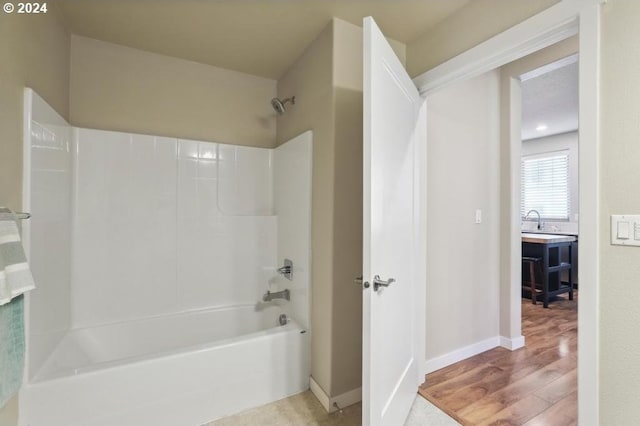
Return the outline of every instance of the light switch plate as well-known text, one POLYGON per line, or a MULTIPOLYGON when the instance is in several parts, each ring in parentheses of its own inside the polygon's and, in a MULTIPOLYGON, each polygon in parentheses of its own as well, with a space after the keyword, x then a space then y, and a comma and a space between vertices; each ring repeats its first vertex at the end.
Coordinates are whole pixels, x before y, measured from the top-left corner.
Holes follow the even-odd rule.
POLYGON ((629 223, 628 221, 624 220, 619 220, 617 224, 617 239, 626 240, 628 240, 630 236, 629 233, 630 228, 629 223))
POLYGON ((611 245, 636 246, 640 246, 640 215, 611 215, 611 245))

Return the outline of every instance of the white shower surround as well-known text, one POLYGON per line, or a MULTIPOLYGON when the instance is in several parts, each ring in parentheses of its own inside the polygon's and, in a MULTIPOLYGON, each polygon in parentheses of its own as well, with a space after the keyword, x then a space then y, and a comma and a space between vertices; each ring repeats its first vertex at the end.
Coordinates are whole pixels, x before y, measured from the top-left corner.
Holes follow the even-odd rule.
POLYGON ((98 130, 75 129, 76 156, 74 213, 72 319, 76 328, 210 307, 255 303, 268 288, 268 281, 276 275, 277 253, 277 223, 273 203, 273 150, 98 130))
POLYGON ((167 424, 203 422, 307 389, 309 373, 309 317, 311 189, 311 132, 307 132, 274 150, 69 127, 38 95, 27 89, 25 93, 25 163, 24 208, 34 215, 25 228, 26 244, 40 289, 27 298, 26 320, 28 337, 26 383, 21 395, 20 426, 167 424), (277 301, 267 306, 258 302, 265 290, 291 289, 291 302, 277 301), (289 282, 275 272, 286 256, 294 261, 294 280, 289 282), (287 327, 275 327, 274 309, 294 319, 287 327), (118 398, 124 387, 142 391, 134 398, 118 398), (234 327, 235 323, 261 324, 259 330, 234 327), (192 327, 203 328, 204 332, 184 333, 192 327), (88 403, 91 413, 79 408, 88 403), (151 334, 153 340, 140 345, 151 334), (256 318, 243 318, 251 312, 256 318), (161 336, 166 329, 166 342, 161 336))

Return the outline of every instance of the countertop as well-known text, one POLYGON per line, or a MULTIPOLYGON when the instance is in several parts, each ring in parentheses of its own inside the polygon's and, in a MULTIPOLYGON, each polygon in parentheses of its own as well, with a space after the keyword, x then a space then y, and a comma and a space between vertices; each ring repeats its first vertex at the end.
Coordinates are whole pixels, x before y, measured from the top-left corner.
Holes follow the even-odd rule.
POLYGON ((567 242, 571 242, 576 241, 576 237, 568 235, 549 234, 535 233, 522 233, 522 242, 532 243, 547 244, 567 242))
POLYGON ((577 238, 579 234, 576 232, 568 232, 549 230, 526 229, 522 229, 521 232, 523 234, 538 234, 557 235, 570 236, 574 236, 577 238))

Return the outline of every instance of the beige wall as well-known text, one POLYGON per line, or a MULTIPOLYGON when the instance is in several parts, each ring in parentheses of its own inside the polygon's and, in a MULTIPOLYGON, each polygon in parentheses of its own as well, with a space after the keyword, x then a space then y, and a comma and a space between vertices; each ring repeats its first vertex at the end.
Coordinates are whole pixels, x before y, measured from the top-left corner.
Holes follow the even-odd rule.
MULTIPOLYGON (((31 87, 62 115, 68 118, 69 104, 69 35, 61 23, 56 8, 52 7, 49 13, 42 15, 16 15, 0 14, 0 200, 0 204, 17 210, 21 208, 22 198, 22 134, 23 112, 23 90, 25 86, 31 87)), ((13 426, 17 424, 18 398, 16 397, 0 410, 0 426, 13 426)))
POLYGON ((335 112, 335 159, 334 202, 333 291, 333 302, 332 377, 331 395, 335 396, 362 387, 362 288, 354 283, 355 278, 362 275, 362 242, 363 160, 363 95, 362 91, 334 86, 335 112))
POLYGON ((601 106, 600 191, 600 264, 599 278, 600 288, 600 425, 628 425, 637 424, 640 417, 640 406, 637 401, 640 390, 640 364, 637 357, 640 352, 640 335, 637 330, 640 318, 640 248, 610 246, 610 214, 640 214, 640 198, 638 190, 640 183, 640 72, 640 51, 637 44, 640 37, 640 3, 634 0, 610 0, 602 9, 601 106))
POLYGON ((363 92, 363 32, 362 28, 338 19, 334 19, 333 66, 334 132, 334 230, 332 292, 333 329, 332 344, 332 375, 331 396, 337 396, 362 386, 362 289, 352 283, 355 277, 362 275, 362 200, 363 92))
MULTIPOLYGON (((314 131, 313 149, 312 244, 313 248, 312 311, 312 377, 331 399, 362 386, 362 289, 352 283, 354 278, 362 274, 362 101, 363 94, 362 55, 363 44, 362 27, 334 18, 331 23, 307 49, 300 59, 292 66, 278 82, 278 97, 296 96, 296 104, 277 120, 277 141, 279 145, 309 128, 314 131)), ((406 48, 404 44, 389 40, 397 55, 404 61, 406 48)))
POLYGON ((499 231, 500 227, 499 180, 500 145, 499 71, 492 71, 471 79, 455 83, 429 97, 427 104, 429 123, 427 130, 427 191, 428 195, 427 226, 426 357, 428 361, 498 336, 499 326, 499 231), (482 210, 482 223, 475 224, 475 209, 482 210))
POLYGON ((333 262, 331 250, 333 246, 333 208, 334 128, 332 77, 332 60, 333 24, 329 24, 278 82, 277 93, 280 98, 296 96, 296 104, 288 107, 286 113, 277 119, 277 143, 281 144, 307 130, 313 130, 312 213, 312 298, 311 321, 312 332, 311 351, 311 374, 320 387, 329 395, 331 388, 332 333, 332 278, 333 262))
POLYGON ((500 242, 501 251, 500 272, 501 291, 500 304, 500 335, 509 338, 518 338, 521 334, 521 311, 520 307, 521 293, 521 247, 520 230, 521 226, 520 213, 520 173, 521 139, 520 129, 521 111, 521 96, 519 76, 530 71, 576 53, 578 49, 578 37, 574 36, 504 66, 500 70, 500 81, 501 161, 500 165, 501 175, 501 217, 500 242))
POLYGON ((22 144, 23 87, 31 87, 64 117, 69 118, 69 35, 60 22, 56 8, 52 6, 50 13, 42 15, 23 15, 0 13, 0 204, 15 209, 21 208, 22 144))
MULTIPOLYGON (((363 88, 363 28, 340 19, 334 18, 334 35, 335 39, 333 56, 334 60, 333 65, 333 82, 334 86, 351 89, 362 92, 363 88)), ((406 63, 406 45, 388 37, 387 40, 396 55, 404 65, 406 63)))
POLYGON ((74 126, 176 137, 262 147, 273 147, 275 143, 275 113, 269 103, 276 94, 276 81, 202 64, 152 53, 73 35, 71 41, 71 70, 70 119, 74 126))
POLYGON ((362 386, 362 288, 352 283, 355 277, 362 275, 362 209, 363 101, 363 28, 338 19, 334 19, 333 82, 335 124, 334 135, 334 229, 332 295, 333 316, 332 363, 332 379, 331 396, 340 395, 362 386))
POLYGON ((516 24, 558 2, 560 0, 473 0, 457 12, 446 19, 409 44, 407 50, 407 68, 411 76, 416 76, 494 36, 516 24))
MULTIPOLYGON (((362 275, 362 233, 363 119, 363 28, 339 19, 334 19, 333 66, 334 122, 334 226, 332 300, 333 311, 332 366, 332 377, 331 396, 337 396, 362 386, 362 289, 352 283, 355 277, 362 275)), ((391 39, 387 40, 403 64, 406 56, 406 45, 391 39)))
POLYGON ((16 396, 7 402, 7 403, 0 411, 0 426, 16 426, 18 419, 18 397, 16 396))

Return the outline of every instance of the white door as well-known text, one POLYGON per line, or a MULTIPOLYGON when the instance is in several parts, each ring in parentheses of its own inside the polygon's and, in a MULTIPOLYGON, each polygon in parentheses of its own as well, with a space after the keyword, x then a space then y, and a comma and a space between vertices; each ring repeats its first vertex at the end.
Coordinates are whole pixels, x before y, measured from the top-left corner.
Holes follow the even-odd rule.
POLYGON ((415 86, 372 18, 364 18, 364 111, 363 282, 363 424, 373 426, 394 426, 403 425, 421 382, 420 373, 423 357, 419 305, 424 306, 423 298, 425 253, 423 236, 426 213, 424 209, 426 194, 424 166, 426 154, 426 113, 424 103, 415 86))

